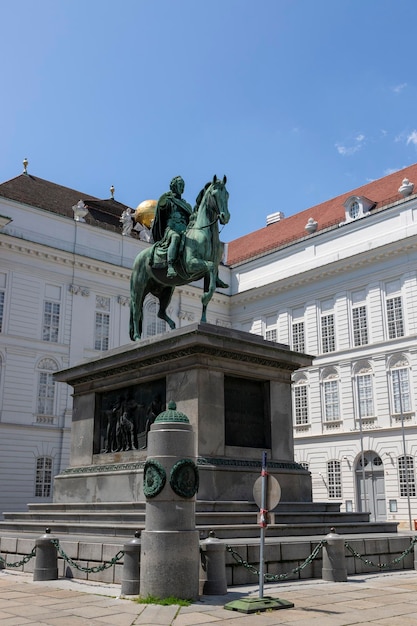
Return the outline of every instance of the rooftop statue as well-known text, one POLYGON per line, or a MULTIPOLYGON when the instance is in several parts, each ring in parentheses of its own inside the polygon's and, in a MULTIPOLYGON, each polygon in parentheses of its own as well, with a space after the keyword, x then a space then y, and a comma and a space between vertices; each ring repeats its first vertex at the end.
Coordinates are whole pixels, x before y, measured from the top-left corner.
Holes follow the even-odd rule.
POLYGON ((130 319, 130 337, 134 342, 140 339, 142 332, 144 298, 150 293, 157 297, 159 301, 158 317, 167 322, 172 330, 176 325, 166 312, 176 285, 183 285, 204 278, 204 292, 201 299, 203 307, 201 321, 205 322, 207 305, 214 293, 216 287, 223 288, 229 287, 218 278, 218 268, 222 255, 222 245, 219 238, 219 228, 218 223, 225 224, 229 221, 227 182, 226 176, 221 180, 214 176, 212 181, 206 184, 197 197, 194 209, 183 199, 184 181, 179 176, 172 179, 169 192, 162 195, 158 202, 152 229, 155 244, 139 253, 134 262, 131 278, 130 319))

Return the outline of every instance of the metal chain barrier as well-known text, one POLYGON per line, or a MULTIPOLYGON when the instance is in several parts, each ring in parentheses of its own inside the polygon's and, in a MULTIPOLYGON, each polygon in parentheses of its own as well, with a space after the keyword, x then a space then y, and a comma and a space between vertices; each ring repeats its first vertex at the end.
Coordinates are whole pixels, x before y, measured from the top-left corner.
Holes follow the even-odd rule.
POLYGON ((0 555, 0 564, 5 565, 3 566, 8 567, 12 568, 15 567, 17 568, 22 566, 29 562, 30 560, 36 556, 36 546, 35 546, 30 554, 27 555, 23 557, 23 559, 17 562, 12 563, 8 562, 3 558, 0 555))
POLYGON ((414 537, 411 541, 410 546, 400 555, 398 557, 387 563, 375 563, 369 559, 367 559, 362 555, 361 555, 354 550, 346 540, 345 546, 354 557, 359 559, 367 565, 381 569, 388 568, 401 562, 404 558, 410 554, 414 546, 417 542, 417 537, 414 537))
MULTIPOLYGON (((325 544, 327 543, 326 540, 321 540, 316 546, 313 551, 302 564, 287 573, 279 574, 275 575, 267 573, 264 574, 264 582, 275 582, 286 579, 293 575, 297 574, 311 564, 318 555, 325 544)), ((230 546, 226 545, 226 550, 230 553, 237 564, 244 567, 254 574, 259 576, 259 570, 254 566, 250 564, 245 560, 230 546)))
POLYGON ((59 555, 68 563, 76 569, 85 573, 95 573, 103 571, 111 567, 123 558, 124 554, 124 550, 121 550, 109 561, 102 564, 102 565, 90 567, 90 568, 81 566, 76 563, 72 558, 67 555, 61 547, 58 540, 54 539, 51 539, 51 543, 55 546, 59 555))

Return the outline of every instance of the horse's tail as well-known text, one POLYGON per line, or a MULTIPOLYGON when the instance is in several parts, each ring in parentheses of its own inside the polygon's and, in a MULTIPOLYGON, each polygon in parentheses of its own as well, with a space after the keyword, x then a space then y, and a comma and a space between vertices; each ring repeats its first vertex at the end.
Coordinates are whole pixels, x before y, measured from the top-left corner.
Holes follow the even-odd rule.
POLYGON ((135 341, 135 319, 137 318, 136 293, 135 287, 136 275, 135 267, 134 267, 131 274, 130 283, 130 308, 129 331, 130 340, 135 341))
POLYGON ((134 321, 133 310, 133 302, 131 299, 130 306, 130 311, 129 330, 129 335, 131 340, 134 341, 134 321))

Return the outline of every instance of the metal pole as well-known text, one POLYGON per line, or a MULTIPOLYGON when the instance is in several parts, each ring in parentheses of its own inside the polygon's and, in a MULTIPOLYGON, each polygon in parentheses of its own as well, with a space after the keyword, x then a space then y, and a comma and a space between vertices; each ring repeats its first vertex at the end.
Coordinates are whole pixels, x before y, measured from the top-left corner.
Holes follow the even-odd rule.
POLYGON ((393 371, 393 375, 396 374, 397 382, 398 386, 401 421, 402 434, 403 448, 404 466, 406 481, 407 497, 408 505, 409 525, 409 529, 412 530, 412 519, 411 508, 410 495, 409 474, 408 459, 406 451, 406 444, 404 422, 404 417, 402 399, 402 393, 400 381, 400 377, 399 370, 395 370, 397 371, 393 371))
POLYGON ((262 478, 261 504, 260 519, 261 530, 260 537, 260 554, 259 558, 260 562, 259 579, 259 597, 261 600, 264 596, 264 556, 265 534, 267 523, 266 517, 267 513, 266 509, 267 503, 266 504, 267 496, 267 452, 264 450, 262 458, 262 470, 261 474, 262 478))

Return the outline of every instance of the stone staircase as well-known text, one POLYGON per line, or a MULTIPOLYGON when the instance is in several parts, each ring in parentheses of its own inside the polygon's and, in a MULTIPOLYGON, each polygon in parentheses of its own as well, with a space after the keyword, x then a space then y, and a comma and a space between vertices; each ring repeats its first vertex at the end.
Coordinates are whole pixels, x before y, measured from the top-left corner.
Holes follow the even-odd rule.
MULTIPOLYGON (((29 533, 35 536, 42 534, 48 526, 54 534, 85 537, 90 536, 132 538, 136 530, 143 530, 145 526, 145 502, 113 502, 111 503, 59 503, 29 504, 26 512, 4 512, 4 521, 0 521, 0 535, 13 533, 20 536, 29 533)), ((368 513, 348 513, 340 512, 340 503, 285 502, 279 504, 271 515, 267 533, 269 537, 291 537, 311 535, 326 535, 332 526, 340 534, 382 533, 389 534, 397 532, 397 523, 384 521, 378 522, 370 522, 368 513)), ((258 508, 254 502, 244 501, 196 501, 196 526, 202 538, 206 537, 212 529, 219 539, 259 538, 258 508)))

